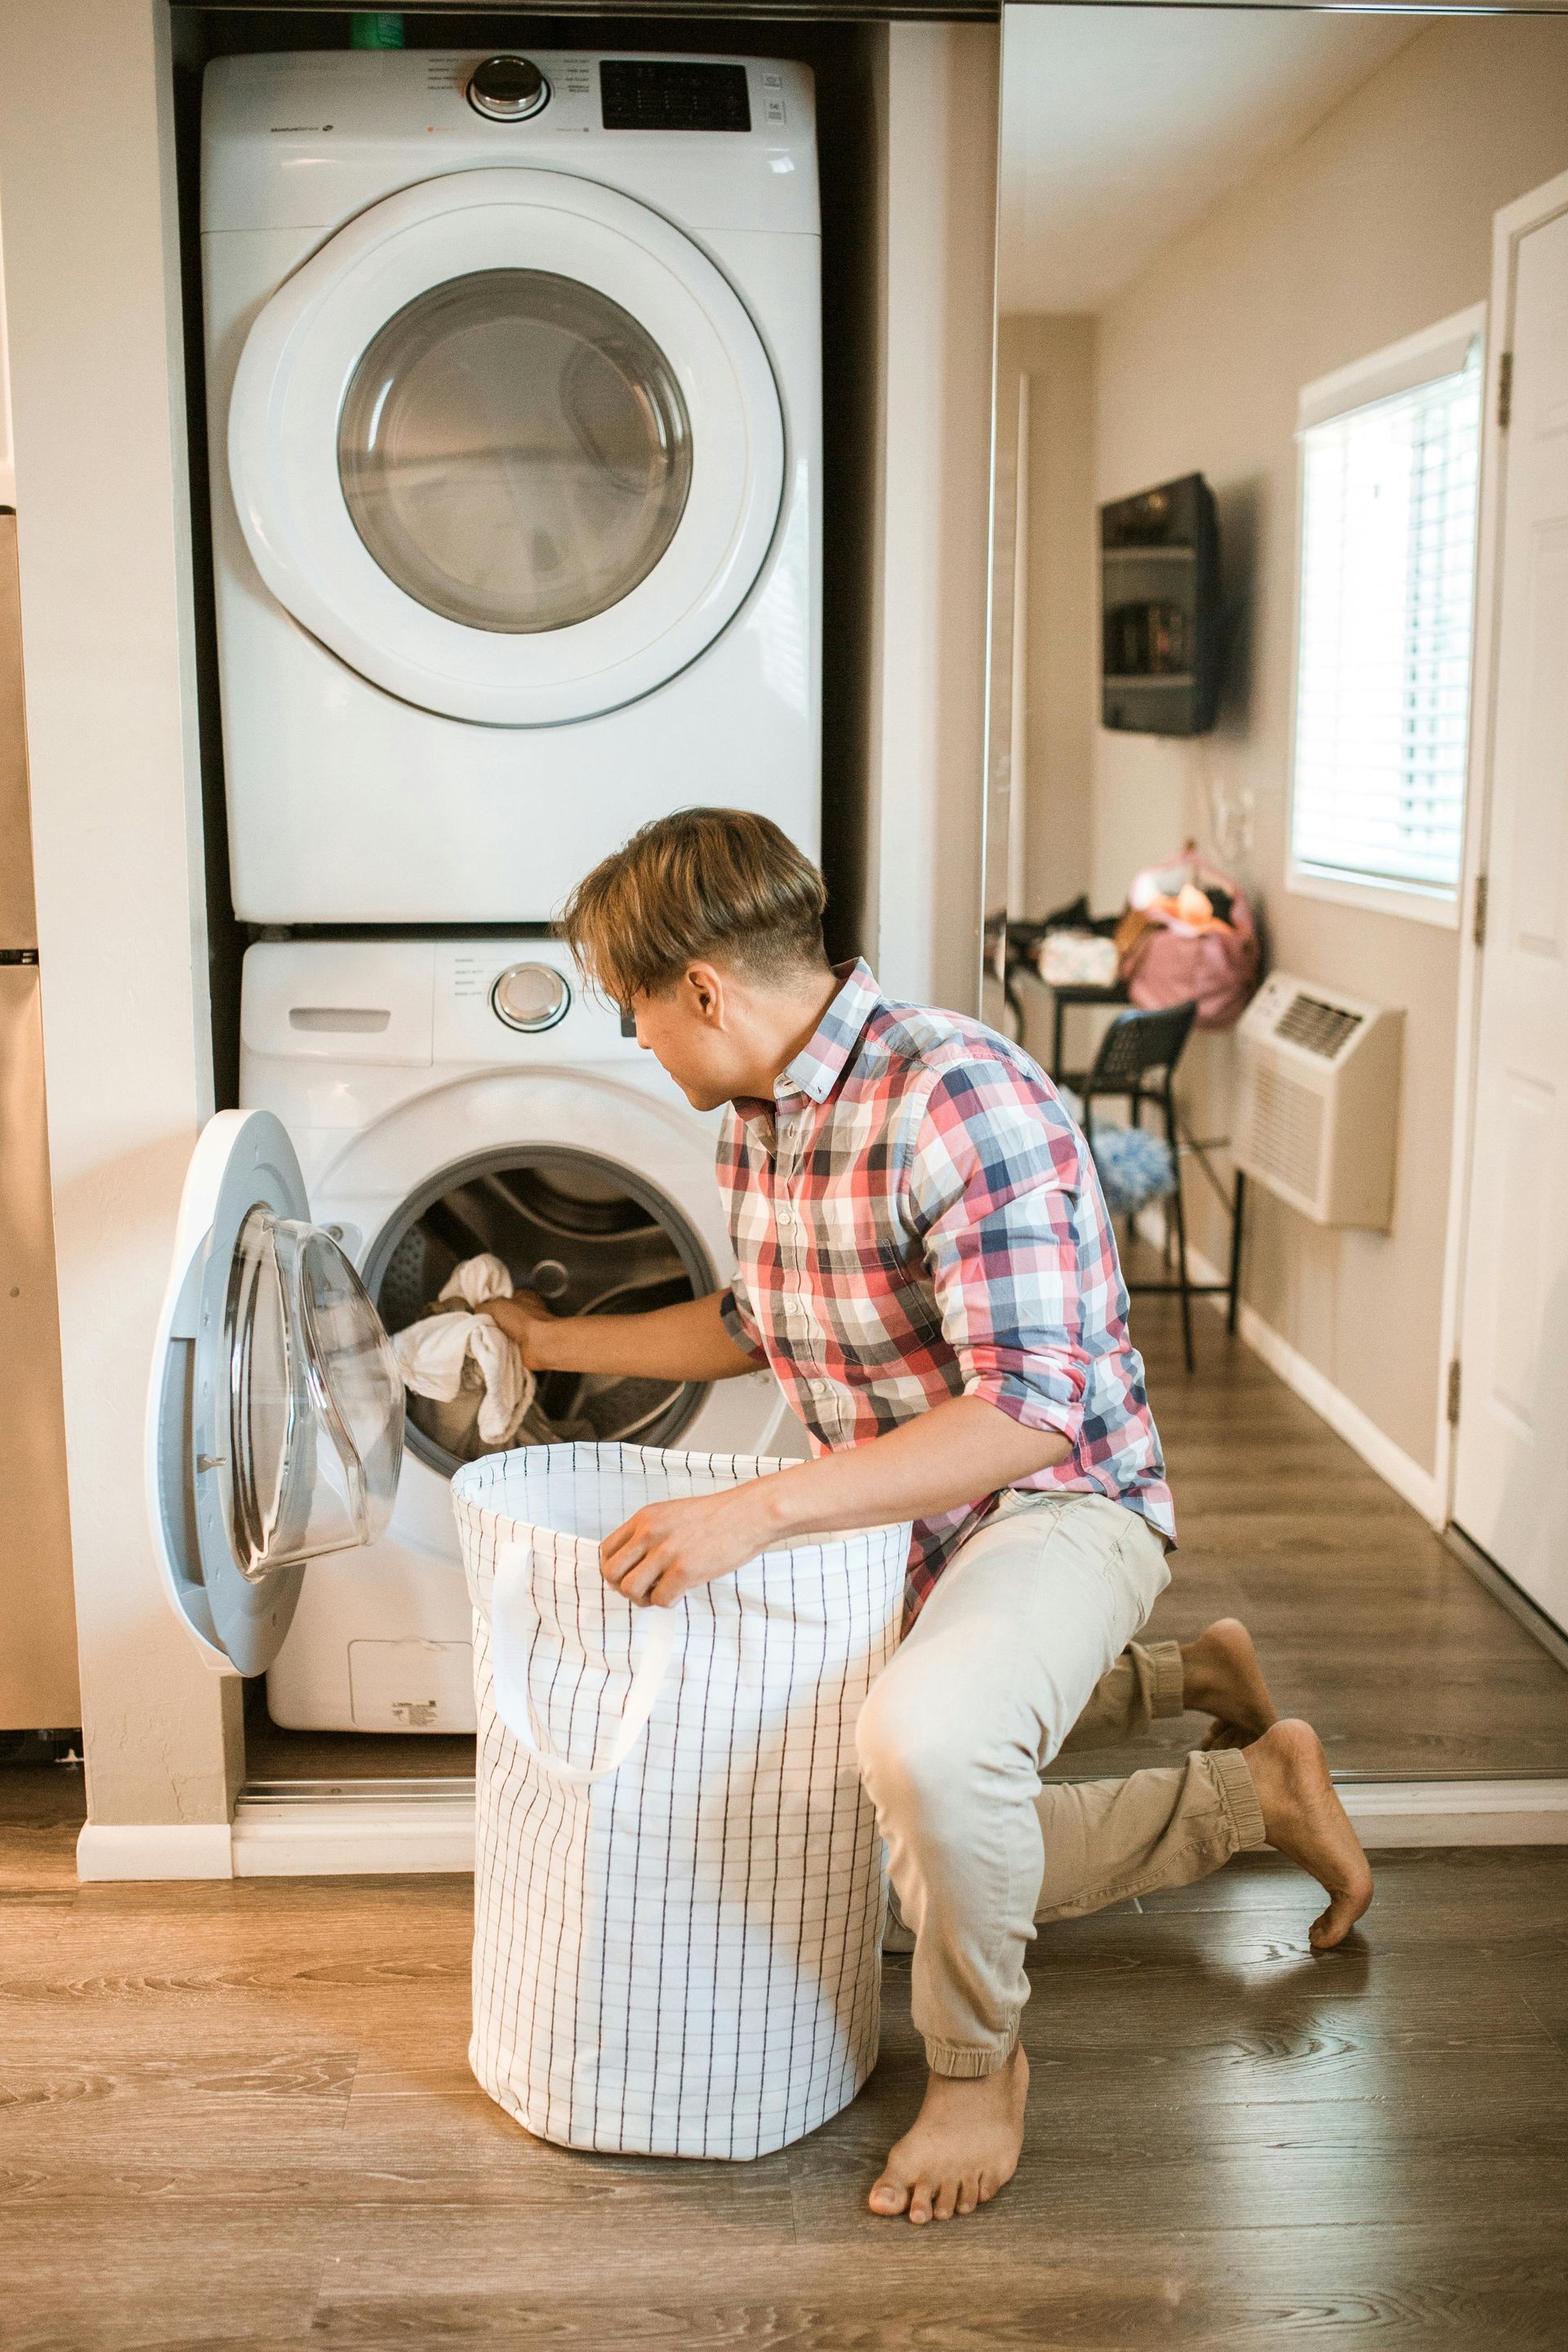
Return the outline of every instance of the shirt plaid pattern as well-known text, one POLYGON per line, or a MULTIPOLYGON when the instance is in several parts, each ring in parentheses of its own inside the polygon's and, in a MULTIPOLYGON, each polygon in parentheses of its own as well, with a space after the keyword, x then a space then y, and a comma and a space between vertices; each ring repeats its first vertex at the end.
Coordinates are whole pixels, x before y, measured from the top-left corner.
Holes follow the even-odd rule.
MULTIPOLYGON (((1021 1049, 973 1020, 885 1001, 864 961, 853 964, 813 1037, 775 1084, 773 1103, 741 1098, 726 1113, 717 1162, 738 1269, 721 1307, 730 1337, 778 1378, 820 1453, 868 1441, 953 1396, 980 1396, 1029 1428, 1061 1433, 1074 1448, 1068 1461, 1016 1483, 1033 1490, 1105 1495, 1141 1513, 1165 1538, 1174 1533, 1162 1452, 1127 1327, 1128 1298, 1089 1149, 1047 1077, 1021 1049)), ((907 1600, 912 1618, 953 1552, 995 1505, 995 1496, 915 1524, 907 1600)))

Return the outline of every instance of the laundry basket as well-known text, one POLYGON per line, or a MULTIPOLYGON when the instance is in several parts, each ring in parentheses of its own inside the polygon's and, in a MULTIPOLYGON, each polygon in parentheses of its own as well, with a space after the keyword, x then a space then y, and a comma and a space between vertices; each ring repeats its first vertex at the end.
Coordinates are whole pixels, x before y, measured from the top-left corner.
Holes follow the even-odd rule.
POLYGON ((879 1842, 855 1767, 854 1727, 866 1694, 898 1640, 910 1527, 848 1533, 766 1554, 664 1609, 636 1609, 602 1580, 597 1542, 647 1501, 703 1495, 787 1465, 771 1461, 578 1443, 490 1455, 459 1470, 452 1487, 474 1605, 479 1746, 471 2066, 483 2089, 534 2135, 571 2147, 749 2159, 815 2129, 857 2095, 877 2057, 882 1899, 879 1842))

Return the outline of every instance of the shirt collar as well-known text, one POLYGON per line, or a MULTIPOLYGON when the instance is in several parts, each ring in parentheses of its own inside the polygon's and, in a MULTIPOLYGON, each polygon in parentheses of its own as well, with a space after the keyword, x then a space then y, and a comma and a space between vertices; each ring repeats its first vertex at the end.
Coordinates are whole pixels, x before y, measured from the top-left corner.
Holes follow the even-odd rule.
POLYGON ((798 1050, 774 1084, 774 1098, 802 1094, 818 1105, 824 1103, 840 1079, 880 999, 876 979, 863 958, 834 968, 842 983, 806 1045, 798 1050))

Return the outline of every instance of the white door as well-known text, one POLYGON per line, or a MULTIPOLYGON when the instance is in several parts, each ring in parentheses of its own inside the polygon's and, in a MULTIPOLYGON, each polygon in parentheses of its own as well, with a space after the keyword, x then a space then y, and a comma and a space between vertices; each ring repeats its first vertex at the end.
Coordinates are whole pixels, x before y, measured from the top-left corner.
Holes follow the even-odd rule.
POLYGON ((767 558, 785 479, 784 416, 771 363, 749 312, 713 261, 662 216, 622 194, 561 173, 521 168, 461 172, 396 193, 356 216, 287 280, 258 317, 239 360, 229 412, 229 473, 238 518, 260 575, 286 610, 353 668, 399 698, 448 717, 505 727, 560 725, 614 709, 656 688, 695 659, 739 611, 767 558))
POLYGON ((1562 213, 1517 239, 1511 308, 1512 393, 1510 426, 1503 440, 1502 521, 1493 700, 1492 801, 1485 862, 1488 898, 1460 1347, 1461 1370, 1454 1504, 1456 1524, 1557 1623, 1568 1630, 1568 185, 1562 213))
POLYGON ((269 1666, 289 1630, 310 1559, 370 1544, 386 1529, 396 1491, 404 1441, 404 1387, 390 1344, 370 1297, 337 1243, 311 1223, 299 1160, 280 1123, 267 1111, 224 1111, 207 1124, 194 1156, 182 1200, 173 1270, 155 1345, 149 1406, 147 1487, 155 1548, 173 1611, 214 1667, 253 1675, 269 1666))

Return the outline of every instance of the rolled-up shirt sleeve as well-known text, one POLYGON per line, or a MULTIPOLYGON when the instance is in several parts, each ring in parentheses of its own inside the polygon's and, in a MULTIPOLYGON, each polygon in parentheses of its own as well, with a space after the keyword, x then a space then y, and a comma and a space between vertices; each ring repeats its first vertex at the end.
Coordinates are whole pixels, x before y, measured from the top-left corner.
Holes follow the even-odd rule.
POLYGON ((725 1332, 738 1351, 747 1356, 761 1369, 766 1369, 768 1360, 761 1339, 760 1327, 742 1276, 737 1271, 728 1286, 720 1294, 721 1316, 725 1332))
POLYGON ((1079 1442, 1089 1363, 1083 1343, 1083 1299, 1076 1208, 1077 1147, 1067 1121, 1042 1099, 1035 1100, 1011 1070, 993 1065, 949 1070, 932 1091, 911 1165, 910 1198, 945 1339, 956 1356, 964 1394, 990 1402, 1024 1426, 1079 1442))

